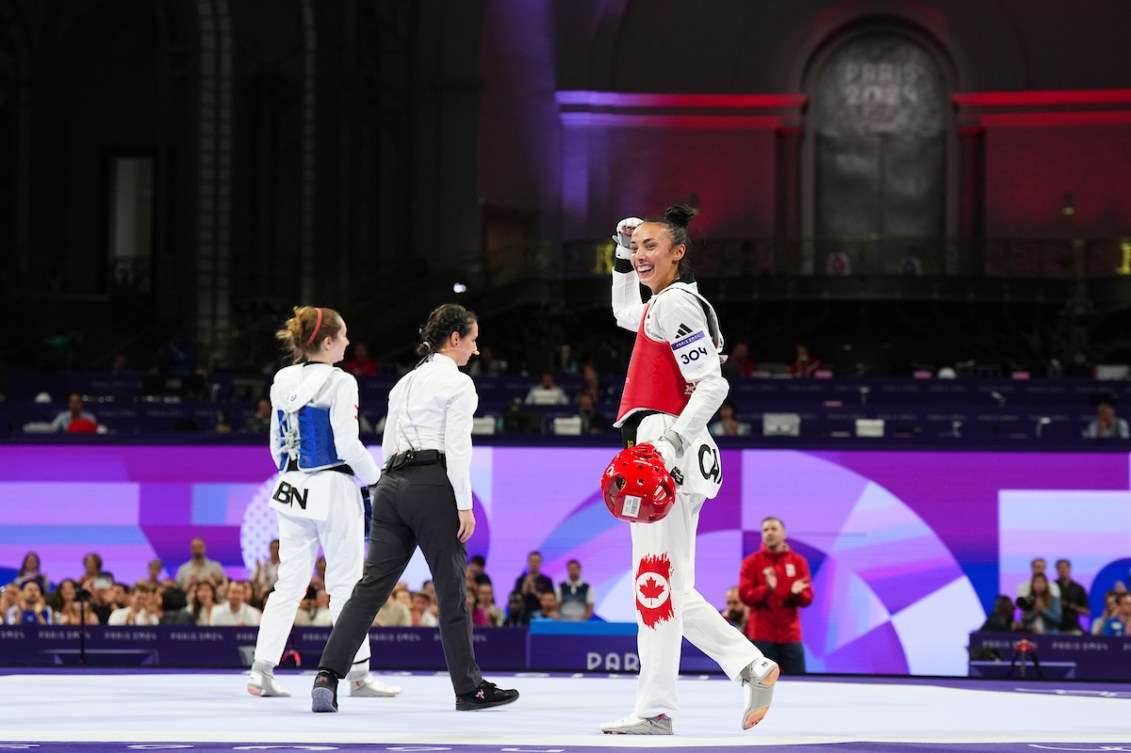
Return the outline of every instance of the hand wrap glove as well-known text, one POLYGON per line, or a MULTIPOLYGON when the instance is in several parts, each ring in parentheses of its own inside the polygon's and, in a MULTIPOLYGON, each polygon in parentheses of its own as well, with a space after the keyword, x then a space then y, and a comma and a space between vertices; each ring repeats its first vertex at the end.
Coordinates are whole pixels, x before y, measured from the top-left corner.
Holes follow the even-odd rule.
POLYGON ((644 222, 640 218, 630 217, 621 220, 617 223, 616 230, 612 238, 615 244, 614 271, 622 273, 627 273, 633 270, 631 262, 631 238, 633 230, 644 222))
POLYGON ((674 431, 668 431, 660 438, 652 443, 657 454, 659 454, 664 463, 666 469, 670 472, 674 464, 676 459, 683 451, 686 445, 681 436, 674 431))

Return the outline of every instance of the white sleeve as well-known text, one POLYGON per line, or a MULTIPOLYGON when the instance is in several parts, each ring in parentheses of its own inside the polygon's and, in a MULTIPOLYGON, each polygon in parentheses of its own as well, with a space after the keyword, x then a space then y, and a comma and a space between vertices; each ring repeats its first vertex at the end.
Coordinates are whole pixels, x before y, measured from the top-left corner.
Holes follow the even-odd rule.
POLYGON ((634 332, 638 329, 644 308, 640 293, 640 286, 638 274, 634 270, 628 273, 612 272, 612 291, 611 300, 613 312, 617 325, 634 332))
POLYGON ((672 291, 657 299, 651 309, 646 327, 650 334, 669 343, 684 379, 696 386, 688 403, 671 428, 687 443, 706 430, 708 423, 721 406, 729 391, 729 384, 722 375, 719 354, 712 338, 706 315, 700 301, 692 294, 679 291, 672 291))
POLYGON ((382 449, 383 457, 386 464, 396 451, 397 426, 399 415, 395 408, 404 381, 402 377, 394 386, 389 395, 382 442, 382 449))
POLYGON ((356 378, 345 372, 339 372, 334 375, 333 398, 330 410, 330 419, 334 435, 335 447, 338 457, 351 466, 357 477, 367 485, 375 484, 381 475, 376 462, 359 438, 359 429, 358 414, 359 396, 356 378))
POLYGON ((278 469, 279 464, 278 449, 276 445, 280 430, 280 425, 276 397, 276 386, 273 382, 270 391, 271 410, 270 421, 269 450, 274 467, 278 469))
POLYGON ((472 448, 471 436, 473 417, 478 405, 478 397, 471 378, 461 374, 461 383, 456 393, 448 403, 446 408, 444 438, 444 447, 447 475, 454 491, 458 510, 472 510, 472 493, 470 481, 470 468, 472 448))

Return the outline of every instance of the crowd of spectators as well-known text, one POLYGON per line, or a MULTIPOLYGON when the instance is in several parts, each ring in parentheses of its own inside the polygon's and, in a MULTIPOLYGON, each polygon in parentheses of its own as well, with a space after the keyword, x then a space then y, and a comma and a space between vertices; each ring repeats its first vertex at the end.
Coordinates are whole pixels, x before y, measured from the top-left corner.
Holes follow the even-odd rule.
MULTIPOLYGON (((222 564, 208 558, 206 542, 197 536, 189 542, 190 558, 172 571, 159 559, 148 562, 148 576, 130 585, 117 580, 104 566, 101 556, 93 551, 84 557, 82 574, 52 583, 42 571, 38 554, 27 553, 14 580, 0 590, 0 624, 91 625, 145 625, 254 626, 260 623, 262 611, 273 590, 278 571, 278 540, 271 542, 269 557, 258 562, 247 580, 229 578, 222 564)), ((581 577, 581 563, 570 559, 565 577, 557 585, 541 571, 541 553, 530 552, 527 569, 516 580, 505 607, 497 604, 494 587, 481 555, 472 556, 467 569, 468 601, 476 627, 524 626, 537 619, 576 621, 597 619, 594 614, 595 592, 581 577)), ((438 607, 433 583, 426 579, 416 591, 405 582, 399 582, 373 622, 376 627, 435 627, 438 623, 438 607)), ((300 626, 330 626, 329 593, 325 587, 325 558, 319 557, 294 622, 300 626)))
POLYGON ((1056 579, 1051 581, 1046 573, 1047 561, 1039 556, 1030 562, 1030 578, 1018 584, 1016 599, 1004 594, 997 596, 993 609, 978 631, 985 632, 1013 632, 1037 634, 1131 636, 1131 597, 1126 582, 1120 579, 1113 582, 1110 589, 1104 589, 1104 611, 1094 619, 1090 618, 1090 600, 1087 590, 1072 578, 1071 562, 1067 559, 1058 559, 1056 563, 1056 579))
MULTIPOLYGON (((198 536, 189 542, 189 558, 173 571, 159 559, 149 561, 147 577, 130 585, 116 580, 95 551, 84 556, 81 574, 54 582, 46 576, 37 553, 27 552, 13 581, 0 590, 0 625, 139 625, 257 626, 278 575, 278 541, 272 541, 268 557, 256 564, 247 580, 229 578, 221 564, 208 558, 206 542, 198 536)), ((1087 590, 1072 579, 1071 562, 1063 558, 1056 562, 1056 580, 1048 579, 1044 558, 1033 559, 1030 577, 1018 585, 1016 598, 1000 594, 980 631, 1002 633, 1131 636, 1131 593, 1120 579, 1104 592, 1104 611, 1091 620, 1087 590)), ((482 554, 470 557, 467 569, 467 597, 474 624, 478 628, 525 626, 539 620, 578 622, 601 619, 595 614, 596 590, 582 578, 582 564, 576 559, 568 560, 564 577, 556 582, 542 570, 542 553, 530 551, 525 568, 514 580, 501 604, 482 554)), ((437 627, 438 610, 433 583, 427 579, 414 591, 407 582, 399 581, 373 621, 374 627, 437 627)), ((727 590, 720 615, 767 651, 766 636, 757 634, 755 610, 766 606, 754 595, 755 586, 746 573, 770 575, 759 558, 769 551, 788 554, 788 546, 770 547, 771 541, 744 561, 742 583, 727 590)), ((324 585, 325 559, 319 558, 295 619, 295 626, 331 627, 330 596, 324 585)), ((796 601, 799 590, 786 583, 781 609, 794 600, 790 619, 796 628, 796 609, 812 599, 796 601)), ((808 571, 797 565, 798 586, 808 595, 808 571)), ((796 674, 805 672, 803 660, 791 672, 796 674)))

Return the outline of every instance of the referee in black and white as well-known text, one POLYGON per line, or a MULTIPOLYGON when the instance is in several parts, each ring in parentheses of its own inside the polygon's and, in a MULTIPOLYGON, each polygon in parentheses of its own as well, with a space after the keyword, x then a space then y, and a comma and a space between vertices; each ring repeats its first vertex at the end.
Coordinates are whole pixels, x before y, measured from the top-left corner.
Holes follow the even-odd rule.
POLYGON ((383 439, 385 466, 379 482, 371 488, 373 515, 366 568, 335 624, 323 652, 312 692, 312 707, 315 712, 337 711, 337 682, 348 674, 357 649, 367 639, 370 626, 419 545, 432 574, 438 602, 440 636, 459 711, 477 710, 514 702, 519 696, 518 690, 502 689, 483 679, 472 649, 472 617, 466 606, 467 543, 475 528, 470 477, 472 419, 479 402, 471 377, 459 371, 477 351, 478 322, 474 313, 458 304, 444 304, 432 311, 421 330, 422 342, 417 351, 423 360, 391 389, 383 439))

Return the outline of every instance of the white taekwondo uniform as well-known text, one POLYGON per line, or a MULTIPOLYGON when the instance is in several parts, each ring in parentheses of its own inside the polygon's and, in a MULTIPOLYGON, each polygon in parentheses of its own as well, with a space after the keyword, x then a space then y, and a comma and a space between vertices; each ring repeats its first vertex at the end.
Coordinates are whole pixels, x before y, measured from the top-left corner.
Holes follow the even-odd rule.
POLYGON ((673 716, 679 708, 676 686, 683 636, 721 666, 732 680, 763 655, 694 588, 695 546, 699 514, 705 500, 716 496, 723 480, 718 449, 706 426, 727 395, 729 386, 721 373, 722 338, 714 309, 698 294, 696 284, 675 282, 643 304, 637 272, 612 272, 612 306, 618 326, 638 332, 616 425, 639 423, 634 443, 658 443, 666 466, 677 483, 676 503, 666 518, 652 524, 631 523, 632 557, 640 665, 634 712, 639 717, 673 716), (674 454, 661 438, 674 431, 682 441, 674 454))
MULTIPOLYGON (((277 582, 264 611, 257 640, 255 660, 278 665, 299 604, 308 588, 320 544, 327 560, 325 577, 333 619, 337 618, 363 572, 365 553, 363 500, 354 475, 368 486, 377 483, 381 470, 358 436, 358 384, 353 376, 328 364, 312 362, 285 367, 276 374, 270 393, 272 408, 270 451, 280 475, 269 505, 278 513, 280 562, 277 582)), ((367 667, 371 648, 365 640, 354 659, 367 667)))

